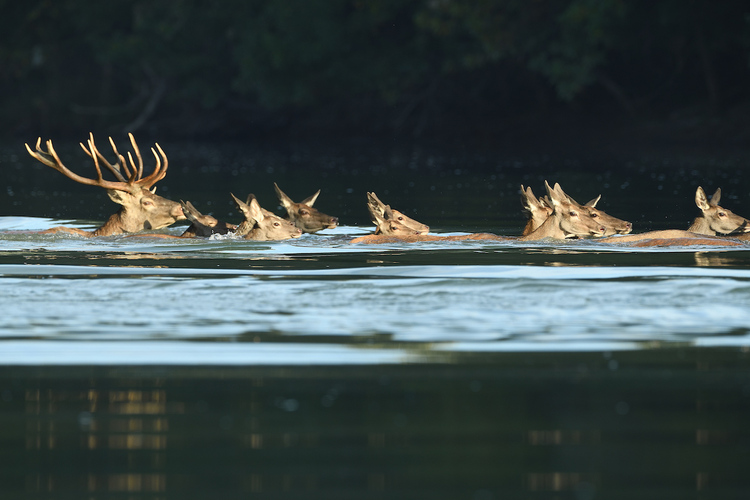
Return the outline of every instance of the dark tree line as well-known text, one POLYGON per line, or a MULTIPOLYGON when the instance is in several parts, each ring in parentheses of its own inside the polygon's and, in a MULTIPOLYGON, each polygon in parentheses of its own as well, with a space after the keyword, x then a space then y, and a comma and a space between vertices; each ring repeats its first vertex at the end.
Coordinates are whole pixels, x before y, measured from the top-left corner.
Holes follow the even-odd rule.
POLYGON ((361 0, 168 0, 91 2, 87 0, 0 0, 0 32, 5 39, 0 46, 0 113, 6 135, 100 131, 147 130, 174 137, 263 135, 277 132, 421 134, 468 132, 546 117, 557 113, 639 120, 685 113, 706 118, 738 110, 750 100, 750 3, 737 0, 361 0))

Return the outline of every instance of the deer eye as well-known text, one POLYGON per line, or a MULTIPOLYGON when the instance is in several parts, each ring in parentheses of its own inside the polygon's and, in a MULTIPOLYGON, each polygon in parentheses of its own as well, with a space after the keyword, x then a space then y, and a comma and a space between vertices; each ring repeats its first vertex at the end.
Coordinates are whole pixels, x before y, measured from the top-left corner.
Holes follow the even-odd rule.
POLYGON ((275 222, 272 224, 276 227, 279 227, 280 226, 279 222, 275 222))
POLYGON ((397 219, 397 220, 402 221, 404 220, 402 216, 399 216, 397 219))
POLYGON ((304 216, 305 215, 309 215, 309 212, 306 210, 302 210, 301 209, 300 214, 304 216))
POLYGON ((577 216, 578 215, 576 211, 571 210, 569 213, 570 216, 573 217, 577 216))
POLYGON ((149 200, 143 200, 142 203, 142 205, 147 206, 152 206, 154 205, 153 201, 149 200))
POLYGON ((595 218, 599 217, 597 216, 599 215, 595 212, 591 212, 590 215, 590 217, 595 218))
POLYGON ((720 217, 726 217, 726 212, 719 212, 718 215, 720 217))

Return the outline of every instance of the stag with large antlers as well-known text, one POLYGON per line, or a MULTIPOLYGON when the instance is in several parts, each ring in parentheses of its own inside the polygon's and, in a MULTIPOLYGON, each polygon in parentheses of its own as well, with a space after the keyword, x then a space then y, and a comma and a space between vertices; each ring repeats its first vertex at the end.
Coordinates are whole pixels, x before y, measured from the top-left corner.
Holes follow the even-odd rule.
POLYGON ((111 136, 109 140, 117 159, 114 164, 107 161, 95 146, 93 135, 91 133, 87 145, 80 144, 85 153, 92 158, 97 174, 97 178, 85 178, 71 171, 61 161, 50 140, 46 141, 46 152, 41 147, 41 138, 37 140, 35 152, 25 143, 26 148, 30 155, 42 163, 60 172, 67 177, 81 184, 103 187, 112 201, 121 205, 121 209, 107 220, 104 225, 93 231, 62 227, 53 228, 44 232, 66 232, 86 236, 104 236, 143 231, 163 228, 185 218, 180 204, 155 194, 155 184, 166 176, 168 164, 167 156, 157 143, 151 150, 156 160, 153 173, 143 178, 143 161, 140 151, 132 134, 128 134, 134 151, 127 153, 128 163, 118 151, 111 136), (100 166, 100 162, 116 177, 116 181, 104 179, 100 166), (137 160, 137 165, 133 158, 134 153, 137 160))

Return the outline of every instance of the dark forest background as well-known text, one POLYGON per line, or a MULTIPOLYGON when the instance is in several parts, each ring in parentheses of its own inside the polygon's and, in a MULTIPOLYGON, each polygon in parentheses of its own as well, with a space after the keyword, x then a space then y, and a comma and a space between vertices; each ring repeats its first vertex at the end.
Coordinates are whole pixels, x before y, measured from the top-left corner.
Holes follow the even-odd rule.
POLYGON ((138 132, 160 138, 258 140, 298 138, 332 140, 362 137, 470 141, 487 146, 538 141, 605 140, 681 142, 744 147, 750 136, 750 4, 744 0, 309 0, 165 0, 92 2, 88 0, 1 0, 0 111, 5 139, 29 141, 38 136, 82 138, 91 130, 100 133, 138 132))

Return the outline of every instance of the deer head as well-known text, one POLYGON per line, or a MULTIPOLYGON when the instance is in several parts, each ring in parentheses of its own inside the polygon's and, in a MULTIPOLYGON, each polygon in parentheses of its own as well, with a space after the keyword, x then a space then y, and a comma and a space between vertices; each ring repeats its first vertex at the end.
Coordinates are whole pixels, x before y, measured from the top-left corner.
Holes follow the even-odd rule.
POLYGON ((283 219, 268 211, 261 208, 255 197, 251 193, 245 203, 240 200, 234 195, 231 195, 237 207, 242 213, 245 219, 237 228, 235 234, 242 236, 246 239, 259 241, 282 240, 298 237, 302 235, 302 230, 298 228, 289 220, 283 219))
MULTIPOLYGON (((590 217, 606 228, 605 236, 609 236, 617 234, 629 234, 632 230, 632 223, 615 217, 608 214, 602 210, 595 207, 601 198, 601 194, 594 199, 591 200, 584 205, 578 205, 584 210, 586 210, 590 217)), ((570 200, 575 203, 575 200, 570 200)))
POLYGON ((376 226, 376 230, 375 234, 395 234, 392 232, 383 232, 381 227, 386 227, 385 222, 403 225, 403 229, 396 226, 396 231, 412 231, 408 234, 428 234, 430 227, 413 219, 383 203, 373 192, 367 192, 368 208, 373 222, 376 226))
POLYGON ((127 153, 129 164, 125 160, 124 156, 119 153, 111 137, 110 143, 117 158, 114 164, 108 162, 95 146, 93 134, 91 134, 86 146, 81 143, 82 150, 93 160, 97 175, 96 179, 82 177, 68 169, 61 161, 50 140, 46 141, 47 151, 41 150, 41 138, 37 140, 35 152, 25 143, 26 148, 30 155, 42 163, 60 172, 67 177, 79 183, 105 188, 110 199, 121 206, 120 210, 111 216, 104 225, 92 232, 79 232, 89 236, 102 236, 163 228, 185 218, 180 204, 155 194, 155 184, 166 176, 168 164, 167 156, 157 143, 151 150, 157 162, 151 175, 143 177, 143 158, 132 134, 128 134, 138 162, 137 166, 131 152, 127 153), (104 164, 117 180, 113 181, 104 179, 99 162, 104 164))
POLYGON ((703 189, 700 185, 696 190, 695 199, 696 206, 701 210, 701 215, 694 220, 688 231, 700 234, 711 235, 721 235, 738 234, 750 232, 750 221, 719 205, 722 190, 718 188, 709 201, 703 189))
POLYGON ((189 202, 181 201, 182 210, 186 217, 192 224, 183 232, 182 237, 209 237, 214 234, 227 234, 231 231, 236 230, 237 226, 223 222, 210 215, 203 215, 189 202))
POLYGON ((319 190, 311 196, 298 203, 293 202, 279 187, 275 182, 274 184, 275 190, 282 206, 286 209, 289 219, 297 227, 306 233, 313 233, 325 229, 332 229, 338 226, 338 218, 327 215, 314 208, 313 205, 317 199, 321 191, 319 190))
POLYGON ((401 237, 405 236, 424 235, 426 234, 412 228, 402 222, 399 221, 390 206, 386 205, 383 208, 383 213, 376 212, 372 214, 375 220, 373 221, 376 226, 376 235, 398 236, 401 237))
MULTIPOLYGON (((530 188, 524 188, 523 184, 521 187, 521 198, 523 207, 529 214, 529 219, 522 233, 522 237, 530 234, 540 226, 552 212, 552 203, 548 195, 537 199, 530 188)), ((600 201, 601 195, 583 205, 581 205, 568 196, 569 201, 581 211, 585 212, 605 228, 605 236, 617 234, 629 234, 632 230, 632 224, 628 222, 609 215, 602 210, 596 208, 596 204, 600 201)))
POLYGON ((545 185, 553 212, 541 226, 531 233, 519 239, 527 241, 547 238, 560 239, 604 236, 606 228, 589 215, 587 211, 581 209, 579 204, 573 202, 556 182, 553 189, 545 180, 545 185))

